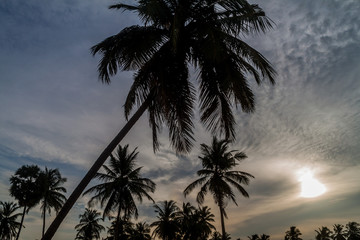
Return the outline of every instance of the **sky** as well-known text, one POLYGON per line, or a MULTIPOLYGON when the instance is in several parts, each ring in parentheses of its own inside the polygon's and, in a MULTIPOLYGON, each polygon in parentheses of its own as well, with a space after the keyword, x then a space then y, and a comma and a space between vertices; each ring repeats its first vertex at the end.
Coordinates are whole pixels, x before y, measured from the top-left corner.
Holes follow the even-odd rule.
MULTIPOLYGON (((239 164, 237 169, 251 173, 255 177, 246 188, 251 198, 237 197, 238 207, 230 202, 227 207, 226 229, 234 239, 239 238, 245 239, 252 234, 268 234, 273 239, 283 239, 285 232, 292 226, 297 226, 303 234, 303 240, 315 239, 315 230, 325 225, 332 229, 333 224, 345 224, 351 221, 360 222, 360 17, 360 2, 356 0, 270 0, 266 1, 252 0, 261 6, 274 23, 274 28, 266 33, 244 38, 246 42, 264 54, 277 70, 276 85, 264 83, 260 86, 251 84, 256 96, 256 111, 249 115, 236 110, 236 141, 229 147, 245 152, 248 158, 239 164), (317 197, 307 198, 301 196, 301 178, 305 173, 313 175, 312 185, 320 185, 326 188, 325 193, 317 197)), ((65 185, 69 195, 101 152, 124 124, 123 104, 132 81, 133 72, 122 72, 113 77, 111 85, 104 85, 98 80, 97 67, 99 56, 92 57, 90 47, 128 26, 140 23, 136 15, 107 9, 115 1, 75 0, 43 1, 1 0, 0 8, 0 201, 15 201, 9 194, 9 179, 20 166, 35 164, 42 168, 58 168, 67 181, 65 185)), ((201 168, 199 157, 201 143, 211 144, 211 136, 197 120, 199 116, 195 113, 195 146, 188 155, 176 155, 169 144, 165 127, 160 139, 162 148, 157 153, 153 153, 151 134, 145 113, 122 142, 132 148, 139 147, 138 165, 143 166, 142 175, 151 179, 157 184, 156 192, 152 195, 155 201, 174 200, 180 205, 188 201, 195 205, 196 191, 185 199, 182 192, 188 184, 196 179, 196 171, 201 168)), ((78 216, 84 211, 90 196, 85 196, 79 199, 53 239, 74 239, 76 233, 74 227, 79 221, 78 216)), ((25 218, 25 227, 22 231, 21 239, 27 240, 40 239, 42 222, 38 205, 25 218)), ((153 222, 155 215, 152 202, 146 201, 139 205, 140 213, 138 221, 153 222)), ((204 204, 210 206, 216 218, 215 226, 220 230, 219 211, 209 194, 204 204)))

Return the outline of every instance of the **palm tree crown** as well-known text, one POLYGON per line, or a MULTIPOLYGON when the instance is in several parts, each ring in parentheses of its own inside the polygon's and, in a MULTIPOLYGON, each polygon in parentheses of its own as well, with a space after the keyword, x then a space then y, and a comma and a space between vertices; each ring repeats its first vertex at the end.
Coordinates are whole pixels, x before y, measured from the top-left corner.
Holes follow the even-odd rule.
POLYGON ((0 239, 5 240, 10 240, 14 238, 20 226, 20 222, 17 221, 17 218, 23 214, 19 213, 14 213, 21 207, 15 203, 11 202, 4 202, 0 201, 0 239))
POLYGON ((232 105, 240 105, 245 112, 250 112, 254 110, 254 96, 249 86, 247 78, 251 75, 259 85, 265 77, 273 84, 275 71, 266 58, 243 41, 240 37, 259 32, 264 32, 272 26, 271 22, 260 7, 243 0, 139 0, 136 5, 129 5, 121 3, 109 7, 136 12, 144 23, 144 26, 133 26, 125 28, 119 33, 106 39, 98 44, 92 47, 93 54, 101 53, 102 57, 98 67, 100 79, 109 84, 111 75, 115 75, 118 70, 136 70, 134 81, 127 98, 125 105, 125 113, 127 117, 136 103, 144 103, 147 98, 149 121, 153 131, 154 149, 158 149, 157 133, 164 122, 169 128, 169 136, 173 147, 180 152, 189 152, 193 143, 193 112, 196 95, 195 87, 189 77, 189 64, 193 64, 199 71, 198 75, 201 119, 208 129, 214 132, 219 130, 225 134, 226 138, 235 138, 234 128, 235 122, 232 110, 232 105))
POLYGON ((104 209, 103 216, 110 216, 111 212, 117 209, 117 221, 120 221, 121 216, 121 212, 123 212, 123 216, 127 218, 133 215, 136 217, 139 216, 134 197, 135 198, 142 203, 143 197, 153 201, 152 197, 150 196, 148 192, 154 192, 156 184, 148 178, 142 178, 140 174, 141 167, 135 168, 135 160, 138 154, 135 149, 130 153, 127 145, 123 147, 119 146, 115 157, 111 155, 109 166, 103 165, 105 173, 97 173, 95 177, 104 182, 91 188, 84 192, 84 194, 95 192, 95 195, 91 198, 89 203, 100 202, 101 207, 105 207, 104 209))
POLYGON ((43 180, 45 185, 42 199, 41 204, 41 208, 43 219, 43 230, 42 235, 44 235, 45 227, 45 222, 46 212, 51 213, 52 207, 57 212, 60 210, 67 198, 62 193, 66 193, 66 189, 62 185, 66 182, 66 178, 62 178, 60 173, 58 169, 49 169, 46 167, 43 173, 43 180))
POLYGON ((201 150, 202 156, 199 157, 202 162, 203 169, 198 171, 197 173, 200 178, 189 185, 184 191, 185 196, 189 194, 192 190, 198 186, 201 186, 200 190, 197 195, 197 202, 201 204, 204 202, 204 198, 209 190, 214 199, 215 203, 219 206, 222 226, 222 234, 223 238, 226 236, 223 217, 226 216, 225 208, 226 200, 232 200, 237 205, 235 194, 232 189, 231 186, 235 187, 244 197, 250 197, 241 184, 249 185, 250 178, 255 178, 251 174, 241 171, 231 170, 239 164, 237 162, 247 157, 243 152, 233 151, 228 151, 229 140, 218 140, 215 136, 213 138, 211 147, 205 144, 201 144, 201 150))
POLYGON ((158 215, 157 218, 158 220, 152 223, 150 226, 155 228, 153 231, 153 235, 154 237, 158 237, 163 240, 174 240, 179 232, 180 230, 179 221, 180 223, 180 210, 177 206, 176 204, 177 203, 172 200, 168 201, 165 201, 154 205, 155 209, 155 211, 158 215))
POLYGON ((298 228, 295 227, 297 226, 292 226, 291 225, 290 230, 286 231, 284 240, 302 240, 302 238, 300 238, 300 234, 301 236, 302 234, 298 228))
POLYGON ((80 223, 75 226, 75 228, 78 232, 75 239, 83 240, 87 240, 100 239, 100 232, 106 229, 98 222, 101 220, 100 213, 95 210, 93 210, 86 208, 84 213, 80 215, 79 214, 80 222, 80 223))

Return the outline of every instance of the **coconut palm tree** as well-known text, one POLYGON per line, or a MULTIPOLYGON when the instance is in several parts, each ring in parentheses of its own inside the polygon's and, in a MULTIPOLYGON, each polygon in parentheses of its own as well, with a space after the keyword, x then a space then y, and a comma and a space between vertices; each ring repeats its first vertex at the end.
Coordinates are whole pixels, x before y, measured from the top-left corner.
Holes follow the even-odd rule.
POLYGON ((346 224, 346 234, 347 240, 360 240, 360 224, 356 222, 348 222, 350 223, 346 224))
POLYGON ((77 234, 75 239, 83 240, 87 240, 100 239, 100 234, 105 228, 98 221, 102 220, 101 215, 98 211, 87 208, 86 208, 84 213, 80 215, 79 214, 80 222, 80 223, 75 226, 75 230, 77 231, 77 234))
POLYGON ((248 236, 248 239, 250 240, 260 240, 260 238, 258 234, 254 234, 250 236, 248 236))
MULTIPOLYGON (((128 149, 128 144, 123 147, 119 146, 115 156, 111 155, 109 166, 103 165, 105 173, 97 173, 94 177, 104 182, 88 189, 84 194, 95 193, 95 195, 90 199, 89 204, 91 205, 96 202, 100 202, 102 208, 104 207, 103 217, 110 216, 113 211, 117 212, 116 222, 119 223, 122 216, 126 218, 133 216, 138 217, 138 212, 134 198, 135 198, 142 203, 143 197, 145 197, 153 202, 153 198, 148 194, 155 191, 155 183, 149 179, 141 177, 140 172, 142 167, 135 168, 136 164, 135 160, 138 154, 136 147, 131 153, 128 149)), ((115 239, 117 239, 118 234, 117 232, 119 228, 115 226, 115 239)))
POLYGON ((145 222, 139 222, 137 223, 136 223, 134 228, 133 228, 131 233, 130 236, 129 240, 151 240, 150 229, 150 225, 145 222))
POLYGON ((45 185, 43 195, 41 202, 41 208, 43 220, 42 236, 44 236, 45 231, 46 213, 47 212, 51 215, 51 209, 55 209, 58 213, 66 200, 66 197, 62 193, 66 193, 66 189, 62 185, 66 182, 66 178, 62 178, 62 177, 58 169, 49 169, 46 167, 43 173, 43 180, 45 185))
POLYGON ((270 240, 270 235, 263 234, 258 238, 261 240, 270 240))
POLYGON ((344 226, 341 224, 334 224, 333 227, 333 232, 332 236, 331 236, 333 240, 346 240, 345 235, 344 226))
POLYGON ((154 237, 158 237, 163 240, 174 240, 179 235, 180 231, 180 209, 176 206, 176 202, 172 200, 166 201, 154 205, 155 211, 158 214, 157 217, 158 220, 152 223, 151 223, 150 227, 155 227, 152 236, 154 237))
POLYGON ((63 209, 49 228, 45 239, 51 239, 58 227, 82 192, 112 152, 135 123, 147 109, 149 113, 149 122, 153 132, 153 145, 155 151, 159 146, 157 135, 163 124, 169 126, 169 136, 171 144, 177 152, 189 152, 193 144, 193 116, 194 104, 197 94, 200 99, 201 122, 212 132, 222 131, 227 138, 235 138, 234 128, 235 124, 232 108, 239 106, 246 112, 252 112, 255 106, 254 95, 248 83, 249 77, 259 84, 266 78, 273 84, 275 71, 267 59, 244 41, 242 37, 256 33, 265 32, 272 27, 272 23, 261 8, 255 4, 250 4, 245 0, 142 0, 130 5, 121 3, 110 6, 111 9, 127 10, 137 13, 144 24, 140 26, 136 25, 128 27, 92 47, 92 53, 101 55, 98 69, 101 82, 110 83, 110 77, 120 71, 135 70, 134 82, 127 97, 125 104, 125 116, 128 118, 135 104, 142 105, 119 133, 103 151, 65 204, 63 209), (199 90, 198 95, 189 75, 188 67, 190 63, 198 69, 199 90))
POLYGON ((251 178, 255 178, 250 173, 234 170, 232 169, 238 165, 238 162, 246 158, 245 153, 234 150, 232 151, 228 151, 229 140, 219 140, 215 137, 213 137, 211 147, 205 144, 201 144, 201 152, 202 156, 199 157, 202 162, 203 169, 198 171, 197 173, 200 178, 193 182, 184 190, 184 195, 187 196, 196 187, 201 186, 196 199, 199 204, 203 204, 205 195, 210 191, 216 204, 217 204, 220 210, 220 214, 223 240, 226 236, 224 217, 227 217, 225 210, 226 205, 228 200, 232 200, 237 205, 235 194, 232 189, 231 186, 241 193, 245 197, 249 197, 249 195, 243 187, 242 184, 248 185, 251 178))
POLYGON ((17 221, 17 218, 23 214, 19 213, 15 213, 20 207, 20 206, 13 202, 4 202, 0 201, 0 239, 5 240, 10 240, 14 238, 20 226, 20 222, 17 221))
POLYGON ((41 171, 39 167, 35 165, 25 165, 20 167, 10 179, 11 186, 10 189, 10 195, 14 197, 18 202, 19 206, 23 207, 23 211, 19 229, 17 235, 16 240, 18 240, 20 235, 21 230, 23 225, 24 218, 26 213, 28 213, 30 209, 38 204, 42 197, 42 194, 44 189, 44 185, 41 179, 41 171))
POLYGON ((332 235, 332 231, 326 227, 323 226, 317 230, 314 231, 317 233, 315 237, 316 240, 330 240, 332 235))
POLYGON ((284 234, 286 234, 284 239, 287 240, 301 240, 303 239, 298 236, 302 235, 302 234, 298 228, 295 227, 297 226, 292 226, 291 225, 290 230, 286 231, 286 233, 284 234))
POLYGON ((116 217, 110 217, 110 219, 116 219, 112 221, 111 220, 111 225, 112 226, 108 227, 108 238, 107 236, 106 240, 113 240, 115 239, 115 235, 117 234, 116 238, 120 240, 129 240, 133 231, 133 223, 128 220, 130 219, 124 218, 126 217, 120 218, 119 222, 118 222, 116 217), (118 228, 118 230, 115 229, 118 228))

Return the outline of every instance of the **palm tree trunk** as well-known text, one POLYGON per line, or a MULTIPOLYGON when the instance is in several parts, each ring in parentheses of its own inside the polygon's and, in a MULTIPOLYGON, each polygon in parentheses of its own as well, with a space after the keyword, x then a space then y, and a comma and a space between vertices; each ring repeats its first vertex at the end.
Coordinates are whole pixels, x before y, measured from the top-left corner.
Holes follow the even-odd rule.
POLYGON ((148 107, 150 102, 150 98, 147 98, 140 107, 130 119, 116 136, 105 149, 100 155, 93 165, 72 193, 63 206, 52 223, 51 224, 44 235, 41 240, 51 240, 60 225, 76 201, 89 183, 112 152, 133 126, 142 115, 148 107))
POLYGON ((120 217, 121 209, 120 204, 119 202, 119 207, 116 220, 114 232, 114 238, 112 239, 117 240, 118 240, 119 236, 119 229, 120 217))
POLYGON ((225 229, 224 216, 224 212, 223 212, 224 210, 222 206, 222 203, 219 203, 220 213, 221 220, 222 236, 222 240, 226 240, 226 233, 225 229))
POLYGON ((46 213, 46 202, 44 199, 43 214, 43 222, 42 235, 43 238, 45 231, 45 221, 46 215, 45 217, 46 213))
POLYGON ((20 235, 21 230, 23 225, 24 218, 26 211, 26 206, 24 206, 24 208, 20 224, 19 231, 18 229, 16 240, 18 240, 20 235))

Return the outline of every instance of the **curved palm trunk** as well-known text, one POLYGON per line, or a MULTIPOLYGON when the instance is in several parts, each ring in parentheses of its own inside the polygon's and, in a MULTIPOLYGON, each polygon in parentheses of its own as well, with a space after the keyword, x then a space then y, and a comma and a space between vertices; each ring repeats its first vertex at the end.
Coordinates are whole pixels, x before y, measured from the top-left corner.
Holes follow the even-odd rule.
POLYGON ((52 223, 51 224, 44 235, 41 240, 51 240, 60 225, 68 213, 88 184, 92 179, 103 164, 112 152, 133 126, 145 111, 149 105, 150 100, 148 97, 143 103, 140 107, 130 119, 116 136, 105 149, 100 155, 93 165, 72 193, 63 206, 52 223))
POLYGON ((23 225, 24 218, 26 211, 26 206, 24 206, 24 208, 20 224, 19 231, 18 229, 16 240, 18 240, 20 235, 21 230, 23 225))

